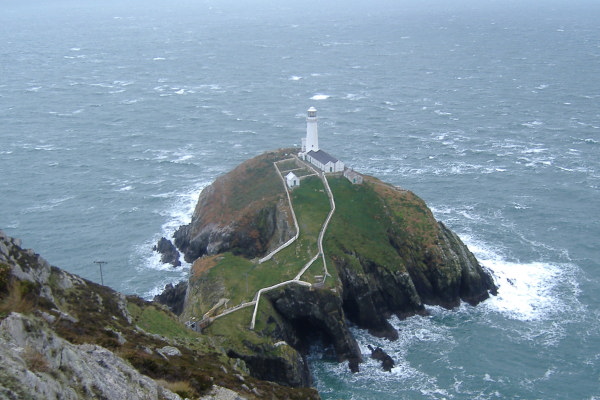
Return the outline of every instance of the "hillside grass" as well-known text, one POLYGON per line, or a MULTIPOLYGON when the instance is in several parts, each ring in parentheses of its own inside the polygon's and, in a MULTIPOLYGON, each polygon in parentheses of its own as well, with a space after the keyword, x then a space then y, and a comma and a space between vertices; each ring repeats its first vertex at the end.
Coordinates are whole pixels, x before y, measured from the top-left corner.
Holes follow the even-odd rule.
POLYGON ((141 328, 146 332, 159 335, 171 339, 179 340, 182 339, 195 339, 199 337, 199 334, 189 329, 179 321, 171 314, 153 304, 145 304, 141 307, 134 302, 130 301, 127 304, 127 309, 133 319, 133 323, 141 328))
MULTIPOLYGON (((272 259, 260 264, 228 252, 211 258, 212 265, 201 273, 208 279, 225 281, 227 296, 230 300, 228 306, 230 307, 252 300, 259 289, 271 286, 294 278, 303 267, 318 251, 317 240, 319 232, 330 210, 329 201, 322 182, 318 177, 309 177, 303 181, 301 186, 294 189, 291 196, 300 229, 300 234, 298 238, 293 244, 276 254, 272 259)), ((310 282, 314 281, 314 275, 323 275, 323 263, 319 258, 305 274, 303 278, 310 282)), ((205 313, 210 307, 206 305, 202 309, 205 313)))
POLYGON ((328 180, 336 202, 336 211, 330 223, 329 229, 325 236, 325 255, 332 260, 336 257, 344 257, 351 254, 357 254, 380 265, 396 268, 402 268, 403 262, 389 242, 388 233, 390 226, 390 220, 386 204, 378 195, 371 184, 353 185, 344 177, 331 176, 328 180))

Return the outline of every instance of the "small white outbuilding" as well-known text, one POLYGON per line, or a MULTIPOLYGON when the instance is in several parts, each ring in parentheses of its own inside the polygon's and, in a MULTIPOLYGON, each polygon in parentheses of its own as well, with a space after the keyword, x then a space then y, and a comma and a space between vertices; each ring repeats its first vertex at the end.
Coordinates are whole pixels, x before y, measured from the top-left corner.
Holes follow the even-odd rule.
POLYGON ((293 188, 300 185, 300 181, 298 177, 292 172, 290 172, 286 175, 286 179, 287 185, 289 188, 293 188))

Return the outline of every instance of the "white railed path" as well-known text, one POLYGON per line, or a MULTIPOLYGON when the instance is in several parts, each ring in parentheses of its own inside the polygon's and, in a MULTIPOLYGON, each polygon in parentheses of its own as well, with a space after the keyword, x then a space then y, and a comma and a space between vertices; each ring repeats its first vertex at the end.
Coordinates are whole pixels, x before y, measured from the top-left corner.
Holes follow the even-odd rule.
POLYGON ((222 317, 231 313, 247 307, 253 306, 257 303, 255 301, 252 301, 248 302, 242 303, 234 307, 232 307, 223 311, 222 313, 217 315, 211 318, 214 320, 218 318, 222 317))
POLYGON ((329 223, 335 211, 335 203, 333 195, 330 188, 326 177, 324 173, 321 173, 320 176, 323 182, 329 199, 330 205, 330 211, 319 233, 318 240, 318 252, 302 269, 293 280, 299 280, 306 271, 317 259, 320 255, 322 258, 324 269, 324 275, 323 282, 325 282, 326 277, 330 276, 327 269, 327 265, 323 247, 323 239, 329 223))
POLYGON ((253 315, 251 320, 250 329, 254 331, 256 317, 259 305, 259 302, 261 294, 280 287, 291 284, 296 284, 310 287, 313 285, 305 281, 294 280, 289 280, 291 281, 286 281, 272 286, 260 289, 255 296, 254 302, 255 302, 253 315))
MULTIPOLYGON (((326 277, 330 275, 327 269, 327 265, 323 247, 323 239, 329 223, 336 209, 334 198, 326 177, 325 173, 316 171, 312 166, 300 160, 295 155, 294 158, 314 172, 314 174, 319 176, 323 182, 330 204, 330 211, 320 230, 318 238, 318 252, 301 270, 294 279, 279 283, 269 287, 259 289, 255 295, 253 300, 225 310, 211 319, 214 320, 246 307, 254 306, 254 309, 250 325, 250 329, 254 329, 261 295, 266 292, 273 290, 286 285, 295 284, 307 287, 313 287, 311 283, 299 280, 302 276, 311 265, 321 256, 322 257, 324 269, 323 282, 325 282, 326 277)), ((292 214, 296 230, 295 236, 279 247, 258 261, 260 263, 270 260, 275 254, 292 244, 299 236, 300 231, 288 188, 284 178, 275 161, 274 166, 284 186, 292 214)))
MULTIPOLYGON (((296 234, 289 240, 280 246, 258 261, 259 264, 269 260, 276 254, 290 245, 296 240, 298 239, 300 232, 295 212, 292 203, 290 195, 290 191, 281 172, 278 167, 277 162, 273 162, 274 166, 277 171, 277 173, 282 181, 288 200, 294 223, 296 230, 296 234)), ((286 159, 282 161, 287 161, 286 159)))

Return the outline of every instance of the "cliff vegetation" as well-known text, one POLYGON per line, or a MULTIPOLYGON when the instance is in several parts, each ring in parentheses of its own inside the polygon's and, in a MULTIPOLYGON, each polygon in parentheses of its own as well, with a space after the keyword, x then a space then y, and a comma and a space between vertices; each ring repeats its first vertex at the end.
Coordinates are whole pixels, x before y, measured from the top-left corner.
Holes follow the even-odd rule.
POLYGON ((293 389, 250 377, 246 364, 237 358, 231 358, 207 336, 201 335, 182 324, 174 314, 162 305, 146 301, 134 296, 126 296, 50 265, 33 251, 22 249, 19 240, 8 237, 0 230, 0 398, 39 399, 57 398, 66 399, 234 399, 288 398, 293 399, 318 398, 315 389, 293 389))

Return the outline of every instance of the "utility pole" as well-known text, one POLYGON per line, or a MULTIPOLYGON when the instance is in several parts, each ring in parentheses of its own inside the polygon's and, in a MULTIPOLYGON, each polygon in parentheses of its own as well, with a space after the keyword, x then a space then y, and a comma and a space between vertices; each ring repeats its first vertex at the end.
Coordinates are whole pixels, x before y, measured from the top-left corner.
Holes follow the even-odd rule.
POLYGON ((103 280, 102 265, 103 264, 107 264, 107 262, 105 261, 94 261, 94 263, 98 264, 100 269, 101 280, 101 284, 104 286, 103 280))

